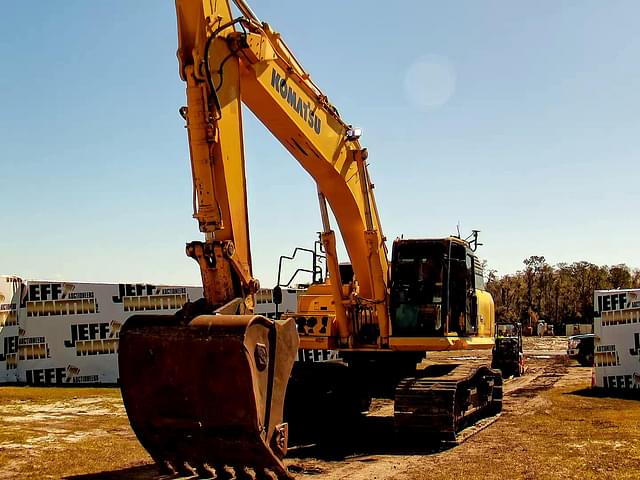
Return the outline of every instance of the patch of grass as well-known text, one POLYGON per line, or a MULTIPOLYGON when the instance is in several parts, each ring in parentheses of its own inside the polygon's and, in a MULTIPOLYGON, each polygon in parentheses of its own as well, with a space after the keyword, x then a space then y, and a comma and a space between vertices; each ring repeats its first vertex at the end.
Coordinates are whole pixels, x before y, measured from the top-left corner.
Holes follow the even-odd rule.
POLYGON ((531 404, 531 410, 504 414, 500 420, 459 447, 445 453, 439 458, 427 458, 423 466, 423 473, 413 470, 393 478, 401 479, 480 480, 503 479, 548 480, 565 479, 638 479, 640 470, 640 401, 588 397, 574 394, 585 386, 578 388, 558 388, 543 392, 531 404))
POLYGON ((119 388, 59 388, 1 387, 0 392, 0 478, 36 477, 41 478, 61 478, 71 475, 114 470, 127 466, 142 465, 151 461, 131 430, 122 403, 119 388))
MULTIPOLYGON (((500 419, 456 448, 429 454, 400 456, 403 460, 395 466, 375 471, 377 478, 393 478, 397 480, 437 479, 444 480, 491 480, 514 479, 534 480, 579 479, 637 479, 640 469, 640 401, 585 395, 583 391, 588 385, 581 376, 579 381, 555 386, 549 390, 538 391, 531 397, 504 397, 509 404, 500 419)), ((0 479, 35 478, 129 479, 147 479, 158 478, 151 459, 138 442, 130 427, 117 389, 35 388, 4 387, 0 392, 0 479), (5 448, 9 444, 31 445, 35 448, 5 448), (8 421, 10 415, 20 415, 20 423, 8 421), (39 414, 49 412, 44 421, 39 414)))
POLYGON ((31 401, 36 402, 41 401, 48 402, 54 400, 66 400, 74 398, 88 398, 92 397, 107 398, 121 398, 120 390, 117 388, 81 388, 71 387, 65 388, 47 387, 47 388, 23 386, 2 386, 0 389, 0 405, 13 401, 31 401))

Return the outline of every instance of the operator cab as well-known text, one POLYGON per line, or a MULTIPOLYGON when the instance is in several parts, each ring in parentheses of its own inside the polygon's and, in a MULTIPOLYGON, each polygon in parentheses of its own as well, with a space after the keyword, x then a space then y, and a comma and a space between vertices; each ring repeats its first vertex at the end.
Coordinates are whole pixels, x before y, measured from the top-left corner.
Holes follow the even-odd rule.
POLYGON ((396 337, 425 337, 444 336, 450 334, 462 336, 477 335, 477 299, 475 289, 484 289, 484 283, 480 266, 475 255, 467 242, 456 237, 449 237, 444 239, 397 239, 393 244, 391 268, 391 299, 390 304, 392 328, 392 335, 396 337))

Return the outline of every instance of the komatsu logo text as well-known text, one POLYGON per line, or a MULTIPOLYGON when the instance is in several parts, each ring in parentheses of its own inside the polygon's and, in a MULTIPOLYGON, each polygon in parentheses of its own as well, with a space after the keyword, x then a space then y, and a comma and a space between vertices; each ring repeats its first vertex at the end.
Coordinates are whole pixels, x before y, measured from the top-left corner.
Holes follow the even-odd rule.
POLYGON ((308 102, 304 102, 300 94, 299 94, 286 83, 286 79, 284 79, 272 68, 272 74, 271 85, 280 95, 303 120, 314 130, 316 134, 320 134, 321 130, 321 120, 315 113, 312 108, 312 105, 308 102))

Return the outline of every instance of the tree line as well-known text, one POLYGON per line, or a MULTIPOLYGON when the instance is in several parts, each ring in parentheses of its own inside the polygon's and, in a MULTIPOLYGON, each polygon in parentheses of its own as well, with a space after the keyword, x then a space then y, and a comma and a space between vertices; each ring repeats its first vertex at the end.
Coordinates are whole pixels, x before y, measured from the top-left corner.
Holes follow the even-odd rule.
POLYGON ((531 256, 523 261, 524 269, 510 275, 498 276, 496 271, 485 267, 486 288, 492 294, 496 309, 496 320, 500 322, 521 322, 524 327, 534 327, 540 319, 555 325, 557 334, 564 332, 564 325, 576 323, 591 323, 594 317, 593 298, 594 290, 603 289, 640 288, 640 268, 633 269, 624 264, 609 266, 598 266, 586 261, 581 261, 570 264, 562 263, 552 266, 547 263, 544 256, 531 256))

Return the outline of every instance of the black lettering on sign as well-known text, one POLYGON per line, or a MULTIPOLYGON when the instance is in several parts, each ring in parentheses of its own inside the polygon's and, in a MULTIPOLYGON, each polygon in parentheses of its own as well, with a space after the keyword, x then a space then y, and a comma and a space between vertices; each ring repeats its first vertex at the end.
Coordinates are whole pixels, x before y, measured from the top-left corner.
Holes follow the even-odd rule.
POLYGON ((333 360, 338 359, 335 351, 324 349, 299 349, 296 361, 300 363, 306 363, 321 362, 333 360))
POLYGON ((634 333, 634 339, 635 347, 630 349, 630 354, 634 356, 638 356, 640 352, 640 333, 634 333))
POLYGON ((119 291, 118 295, 112 297, 114 303, 122 303, 124 297, 138 296, 147 295, 153 295, 156 287, 154 285, 144 284, 119 284, 119 291))
POLYGON ((52 300, 57 300, 63 298, 63 288, 61 283, 49 284, 39 284, 30 284, 28 288, 28 296, 27 300, 31 301, 52 300))
POLYGON ((627 308, 627 298, 626 293, 617 293, 599 296, 598 299, 598 308, 599 312, 621 310, 627 308))
POLYGON ((65 348, 71 348, 76 347, 76 356, 113 354, 117 353, 119 341, 117 337, 120 324, 114 321, 110 323, 75 324, 70 326, 70 339, 64 341, 65 348))
POLYGON ((16 354, 18 351, 18 336, 13 336, 9 337, 4 337, 4 348, 3 353, 0 353, 0 361, 5 361, 7 355, 16 354))
POLYGON ((92 323, 90 324, 75 324, 70 326, 70 339, 64 341, 65 347, 70 348, 75 346, 78 341, 84 341, 106 339, 109 337, 109 332, 110 330, 109 323, 92 323))
POLYGON ((603 384, 604 388, 617 389, 625 389, 640 388, 640 384, 636 382, 633 375, 613 375, 609 376, 603 376, 603 384))
POLYGON ((26 371, 26 382, 30 385, 36 385, 59 384, 63 383, 65 376, 65 368, 48 368, 44 369, 35 369, 26 371))

